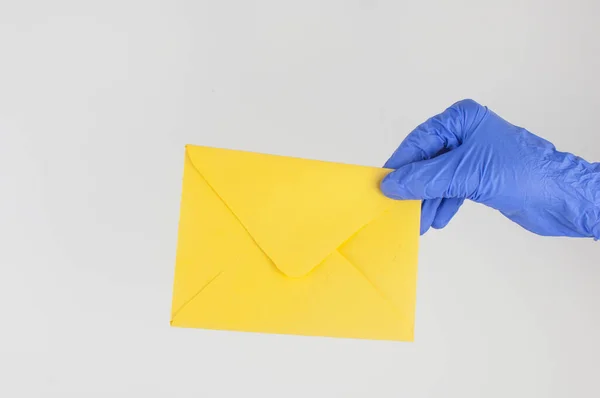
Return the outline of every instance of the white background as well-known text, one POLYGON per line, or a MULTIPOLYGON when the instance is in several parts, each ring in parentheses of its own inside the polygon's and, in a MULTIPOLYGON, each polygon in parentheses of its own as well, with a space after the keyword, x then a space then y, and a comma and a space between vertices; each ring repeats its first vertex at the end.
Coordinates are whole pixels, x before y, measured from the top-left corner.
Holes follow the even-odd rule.
POLYGON ((232 397, 261 396, 304 397, 599 397, 600 364, 600 273, 598 244, 593 241, 543 238, 529 234, 490 209, 468 203, 445 230, 428 233, 421 241, 415 344, 174 329, 168 327, 184 152, 187 143, 379 166, 413 127, 457 100, 470 96, 510 120, 591 161, 600 159, 600 24, 600 3, 594 0, 276 1, 0 0, 0 395, 4 397, 232 397))

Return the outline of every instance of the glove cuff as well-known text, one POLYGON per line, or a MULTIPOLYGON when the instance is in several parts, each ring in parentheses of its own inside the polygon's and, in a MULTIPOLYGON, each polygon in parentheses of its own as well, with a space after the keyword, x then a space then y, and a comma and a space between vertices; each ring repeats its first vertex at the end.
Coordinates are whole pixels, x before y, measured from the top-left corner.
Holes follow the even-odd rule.
POLYGON ((591 172, 590 175, 591 177, 587 184, 587 195, 591 203, 591 208, 588 212, 589 227, 590 235, 596 240, 600 240, 600 163, 595 163, 590 165, 591 172))
MULTIPOLYGON (((600 203, 597 203, 594 210, 591 214, 595 214, 596 218, 591 224, 590 231, 591 235, 596 241, 600 240, 600 203)), ((600 189, 599 192, 600 194, 600 189)))

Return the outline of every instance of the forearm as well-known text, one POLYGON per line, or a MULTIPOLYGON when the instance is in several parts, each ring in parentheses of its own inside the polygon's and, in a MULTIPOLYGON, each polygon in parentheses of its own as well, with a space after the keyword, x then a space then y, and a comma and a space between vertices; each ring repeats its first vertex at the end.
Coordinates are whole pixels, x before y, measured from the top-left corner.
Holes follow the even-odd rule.
POLYGON ((563 236, 586 237, 600 239, 600 163, 590 163, 579 157, 566 152, 554 152, 549 158, 549 165, 545 171, 546 191, 549 195, 544 202, 544 208, 548 207, 550 215, 557 222, 558 230, 563 232, 563 236))
POLYGON ((597 240, 600 239, 600 163, 588 164, 588 171, 582 182, 582 185, 585 193, 585 197, 584 199, 587 205, 585 208, 583 219, 583 225, 587 234, 597 240))

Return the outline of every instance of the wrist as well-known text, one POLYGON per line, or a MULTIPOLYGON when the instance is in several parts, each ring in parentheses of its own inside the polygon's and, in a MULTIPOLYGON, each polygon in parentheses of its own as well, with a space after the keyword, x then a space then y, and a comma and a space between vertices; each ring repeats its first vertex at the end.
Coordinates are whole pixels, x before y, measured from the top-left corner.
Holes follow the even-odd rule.
POLYGON ((600 240, 600 219, 599 215, 600 211, 600 205, 596 204, 593 209, 590 210, 587 215, 588 223, 586 230, 589 231, 588 236, 596 240, 600 240))
POLYGON ((600 240, 600 163, 595 163, 590 165, 590 170, 584 181, 585 191, 585 197, 589 204, 585 212, 584 221, 585 229, 589 236, 596 240, 600 240))

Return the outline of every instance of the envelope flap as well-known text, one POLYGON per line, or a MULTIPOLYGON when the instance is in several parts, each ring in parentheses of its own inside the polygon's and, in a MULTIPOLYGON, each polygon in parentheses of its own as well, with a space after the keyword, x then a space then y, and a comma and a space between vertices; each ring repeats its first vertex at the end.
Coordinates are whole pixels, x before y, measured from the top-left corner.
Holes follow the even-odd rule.
POLYGON ((255 241, 281 272, 290 277, 299 277, 307 274, 336 248, 395 202, 380 194, 379 183, 389 170, 380 168, 351 165, 239 151, 187 145, 187 153, 196 169, 239 220, 255 241))

